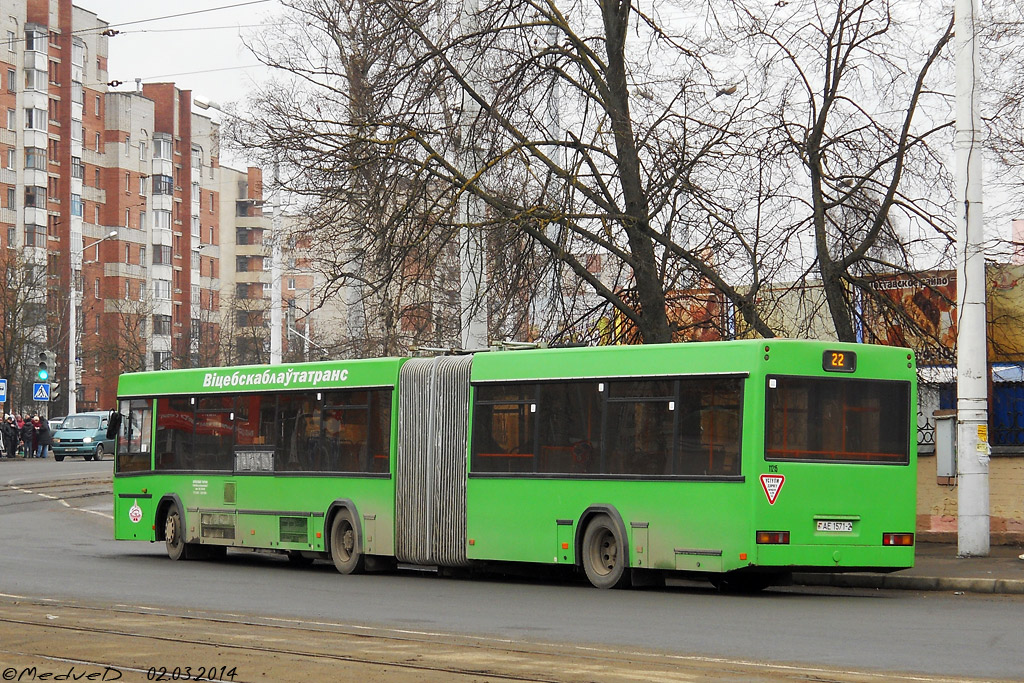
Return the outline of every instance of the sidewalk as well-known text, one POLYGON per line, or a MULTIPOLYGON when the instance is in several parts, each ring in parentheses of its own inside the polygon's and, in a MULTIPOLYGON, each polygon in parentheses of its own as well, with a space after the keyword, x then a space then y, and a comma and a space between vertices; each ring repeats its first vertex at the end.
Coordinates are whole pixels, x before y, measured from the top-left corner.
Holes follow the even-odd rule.
POLYGON ((1024 594, 1024 561, 1018 558, 1024 551, 1024 547, 1016 545, 992 545, 988 557, 957 558, 957 543, 918 542, 916 548, 915 567, 889 574, 870 573, 818 574, 798 573, 794 575, 794 583, 804 585, 816 585, 894 589, 1011 594, 1024 594))

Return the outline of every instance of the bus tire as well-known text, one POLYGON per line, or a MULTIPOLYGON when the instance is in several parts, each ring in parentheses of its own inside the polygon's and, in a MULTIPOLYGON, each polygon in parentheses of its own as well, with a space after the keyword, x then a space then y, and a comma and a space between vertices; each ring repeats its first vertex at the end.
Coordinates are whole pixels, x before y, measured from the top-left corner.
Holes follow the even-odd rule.
POLYGON ((587 577, 593 586, 602 589, 628 587, 630 575, 625 564, 625 541, 620 535, 618 527, 608 514, 599 514, 592 518, 587 526, 582 543, 582 562, 587 577))
POLYGON ((364 565, 364 557, 361 551, 358 530, 348 509, 343 507, 336 514, 331 525, 330 548, 331 557, 337 570, 343 574, 353 574, 362 572, 364 565))
POLYGON ((168 556, 172 560, 176 560, 189 559, 188 546, 184 538, 183 520, 177 506, 172 506, 168 512, 165 521, 164 528, 165 544, 168 556))

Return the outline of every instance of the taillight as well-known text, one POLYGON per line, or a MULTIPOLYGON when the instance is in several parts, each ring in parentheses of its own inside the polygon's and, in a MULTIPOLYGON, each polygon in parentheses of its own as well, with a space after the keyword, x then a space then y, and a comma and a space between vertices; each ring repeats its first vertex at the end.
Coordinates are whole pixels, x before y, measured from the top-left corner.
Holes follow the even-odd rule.
POLYGON ((756 544, 789 544, 790 532, 786 531, 756 531, 756 544))
POLYGON ((883 546, 914 546, 914 533, 883 533, 882 542, 883 546))

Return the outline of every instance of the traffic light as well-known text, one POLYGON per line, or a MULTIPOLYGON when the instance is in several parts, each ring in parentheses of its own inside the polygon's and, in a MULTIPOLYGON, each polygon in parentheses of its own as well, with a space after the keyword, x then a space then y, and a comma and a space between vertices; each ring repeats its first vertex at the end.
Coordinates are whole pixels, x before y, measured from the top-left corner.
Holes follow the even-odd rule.
POLYGON ((46 352, 40 352, 39 357, 39 362, 36 375, 39 382, 49 382, 50 371, 47 354, 46 352))

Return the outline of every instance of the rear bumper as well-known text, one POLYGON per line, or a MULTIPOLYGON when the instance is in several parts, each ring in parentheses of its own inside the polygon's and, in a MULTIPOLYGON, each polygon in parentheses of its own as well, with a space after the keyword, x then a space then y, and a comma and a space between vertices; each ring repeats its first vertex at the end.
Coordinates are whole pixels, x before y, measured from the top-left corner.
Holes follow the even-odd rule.
POLYGON ((760 567, 778 567, 797 571, 814 572, 844 571, 889 572, 914 567, 914 546, 896 547, 844 545, 780 545, 774 546, 762 545, 757 548, 756 565, 760 567))

